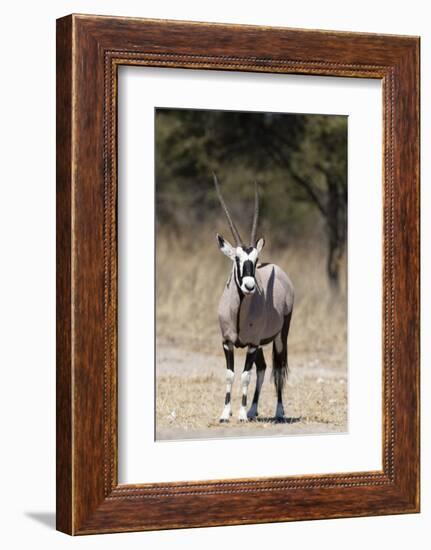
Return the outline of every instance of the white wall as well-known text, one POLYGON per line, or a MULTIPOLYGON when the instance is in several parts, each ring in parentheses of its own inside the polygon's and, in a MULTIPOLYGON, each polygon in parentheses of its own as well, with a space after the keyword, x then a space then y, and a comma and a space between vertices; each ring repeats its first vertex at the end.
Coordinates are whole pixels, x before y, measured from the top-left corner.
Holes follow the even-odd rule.
MULTIPOLYGON (((54 518, 55 394, 54 286, 55 204, 55 19, 71 12, 198 20, 422 35, 422 151, 431 149, 430 83, 431 37, 426 2, 374 1, 348 2, 341 0, 282 2, 271 0, 260 2, 219 0, 215 2, 162 0, 142 2, 130 0, 27 2, 16 0, 2 5, 2 78, 0 90, 1 166, 0 234, 1 252, 0 288, 1 358, 1 494, 0 498, 1 540, 4 548, 20 547, 25 544, 48 549, 75 545, 81 547, 145 547, 155 549, 185 545, 189 548, 213 548, 243 546, 258 548, 266 544, 304 548, 321 547, 360 549, 369 546, 384 545, 395 550, 408 547, 425 548, 426 525, 431 522, 430 439, 430 338, 423 338, 422 400, 423 452, 422 515, 368 518, 119 535, 107 535, 73 539, 53 531, 54 518)), ((431 216, 430 166, 423 154, 422 182, 423 302, 422 326, 425 334, 430 332, 431 216)))

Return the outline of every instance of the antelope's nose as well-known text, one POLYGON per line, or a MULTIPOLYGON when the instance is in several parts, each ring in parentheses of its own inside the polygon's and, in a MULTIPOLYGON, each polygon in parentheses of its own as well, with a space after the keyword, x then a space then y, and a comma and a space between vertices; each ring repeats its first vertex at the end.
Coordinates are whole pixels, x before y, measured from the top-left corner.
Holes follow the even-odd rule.
POLYGON ((243 291, 248 294, 250 294, 254 292, 256 287, 254 278, 249 276, 245 276, 243 279, 243 291))

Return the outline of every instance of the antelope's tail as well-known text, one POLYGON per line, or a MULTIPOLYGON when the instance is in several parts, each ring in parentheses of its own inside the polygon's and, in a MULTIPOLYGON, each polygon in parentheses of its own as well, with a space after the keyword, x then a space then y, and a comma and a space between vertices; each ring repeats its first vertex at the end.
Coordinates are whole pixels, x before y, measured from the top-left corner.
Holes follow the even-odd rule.
POLYGON ((290 324, 291 317, 292 313, 290 313, 285 317, 280 336, 273 342, 272 355, 272 376, 274 383, 277 396, 282 396, 283 390, 288 374, 288 365, 287 340, 290 324))

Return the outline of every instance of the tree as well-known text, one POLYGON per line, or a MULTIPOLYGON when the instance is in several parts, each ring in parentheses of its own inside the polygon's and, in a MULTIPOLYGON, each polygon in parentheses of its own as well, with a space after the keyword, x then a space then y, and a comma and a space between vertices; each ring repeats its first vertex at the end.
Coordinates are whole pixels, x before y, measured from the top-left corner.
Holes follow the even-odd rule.
POLYGON ((292 148, 285 136, 282 129, 274 129, 270 134, 271 144, 267 148, 276 162, 280 163, 291 176, 297 185, 317 209, 324 220, 327 236, 327 272, 330 283, 334 288, 338 288, 339 282, 340 263, 344 253, 347 233, 347 117, 315 115, 307 118, 302 138, 296 147, 292 148))
MULTIPOLYGON (((207 184, 211 185, 209 174, 214 170, 234 181, 240 190, 244 173, 252 173, 264 179, 273 181, 276 167, 283 175, 285 188, 289 191, 291 199, 297 204, 305 202, 311 205, 322 218, 324 222, 327 244, 327 273, 331 286, 336 289, 339 284, 340 263, 345 249, 347 221, 347 117, 340 116, 224 111, 162 109, 157 111, 156 138, 156 174, 161 186, 174 202, 198 201, 200 213, 208 212, 211 208, 207 184)), ((163 196, 160 195, 159 209, 163 216, 163 196)), ((172 211, 165 213, 171 221, 176 217, 172 211)))

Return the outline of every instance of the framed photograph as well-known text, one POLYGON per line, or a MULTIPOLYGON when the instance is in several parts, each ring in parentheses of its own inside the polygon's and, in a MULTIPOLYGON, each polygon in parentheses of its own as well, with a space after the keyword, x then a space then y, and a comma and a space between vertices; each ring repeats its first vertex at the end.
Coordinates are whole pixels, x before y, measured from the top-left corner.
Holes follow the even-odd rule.
POLYGON ((57 528, 69 535, 419 512, 419 37, 77 15, 57 20, 57 528))

